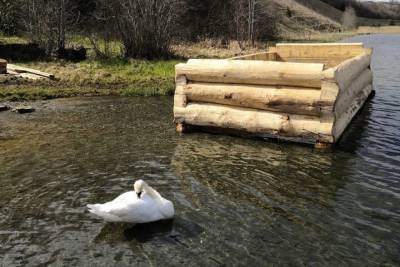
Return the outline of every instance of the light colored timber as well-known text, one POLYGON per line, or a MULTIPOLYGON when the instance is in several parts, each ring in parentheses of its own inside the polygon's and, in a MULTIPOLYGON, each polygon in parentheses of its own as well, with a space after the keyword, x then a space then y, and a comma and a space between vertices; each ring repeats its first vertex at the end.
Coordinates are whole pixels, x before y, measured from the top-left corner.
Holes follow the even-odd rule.
POLYGON ((336 66, 349 58, 347 57, 337 57, 331 58, 327 57, 323 58, 310 57, 308 58, 294 58, 290 57, 282 58, 277 54, 278 61, 287 62, 309 63, 322 63, 325 65, 325 69, 331 68, 336 66))
POLYGON ((179 107, 185 107, 187 104, 187 97, 184 93, 184 92, 183 88, 186 86, 187 82, 186 76, 184 75, 177 75, 175 79, 176 85, 176 89, 174 97, 174 106, 179 107))
POLYGON ((19 73, 11 70, 9 69, 7 69, 7 74, 14 75, 19 75, 19 73))
POLYGON ((369 85, 363 89, 354 100, 350 105, 347 110, 347 111, 340 115, 340 117, 336 119, 334 125, 332 133, 334 138, 335 143, 339 138, 340 138, 344 131, 358 111, 359 111, 366 101, 369 95, 371 94, 372 90, 372 85, 369 85))
POLYGON ((373 80, 373 76, 371 70, 369 69, 365 69, 351 84, 351 85, 343 90, 340 90, 340 92, 335 103, 334 111, 336 116, 339 116, 346 111, 351 104, 363 89, 372 84, 373 80))
POLYGON ((331 134, 333 121, 329 122, 321 123, 318 117, 298 115, 293 115, 243 108, 215 104, 193 103, 189 103, 186 108, 175 107, 174 110, 176 122, 181 123, 198 126, 215 127, 240 130, 252 133, 269 133, 277 136, 300 137, 311 137, 317 140, 322 140, 327 142, 331 142, 331 134))
POLYGON ((313 44, 276 44, 276 50, 280 57, 285 60, 287 58, 351 58, 359 55, 365 53, 369 49, 364 48, 362 43, 340 43, 326 44, 317 43, 313 44))
POLYGON ((328 105, 332 106, 334 103, 334 99, 330 102, 320 102, 320 97, 321 91, 314 88, 307 88, 280 86, 280 87, 255 85, 225 84, 206 83, 190 83, 183 87, 183 94, 186 94, 188 102, 194 102, 213 103, 234 106, 289 113, 295 114, 312 115, 319 115, 321 111, 321 105, 328 105))
MULTIPOLYGON (((321 89, 320 102, 321 103, 326 103, 325 105, 321 105, 321 110, 322 114, 331 114, 333 115, 334 104, 336 100, 340 90, 338 85, 336 82, 326 81, 322 81, 321 89)), ((326 119, 324 118, 326 117, 322 118, 320 119, 326 119)))
POLYGON ((224 60, 202 59, 189 60, 187 64, 178 64, 176 67, 177 74, 185 75, 189 81, 223 83, 245 84, 266 85, 282 85, 304 87, 320 88, 324 64, 276 62, 270 61, 246 60, 224 60))
POLYGON ((51 74, 43 72, 29 68, 18 66, 12 64, 8 64, 7 67, 7 69, 20 73, 29 73, 45 77, 50 79, 54 79, 56 77, 52 74, 51 74))
POLYGON ((233 60, 260 60, 273 61, 277 61, 277 53, 275 52, 259 52, 261 53, 256 53, 247 55, 237 56, 229 59, 233 60))
POLYGON ((22 78, 33 80, 37 80, 46 79, 46 77, 38 75, 31 73, 20 73, 16 75, 22 78))
POLYGON ((274 137, 280 139, 325 145, 337 141, 355 115, 363 105, 372 91, 372 73, 370 68, 372 49, 364 48, 360 42, 355 44, 279 44, 265 52, 231 58, 226 60, 195 59, 176 66, 177 84, 175 99, 174 114, 178 132, 197 130, 228 134, 237 134, 245 136, 274 137))
POLYGON ((340 88, 343 89, 347 88, 352 82, 355 79, 366 69, 369 68, 371 61, 371 56, 365 53, 358 56, 347 60, 335 67, 324 71, 324 80, 332 81, 337 82, 340 88))

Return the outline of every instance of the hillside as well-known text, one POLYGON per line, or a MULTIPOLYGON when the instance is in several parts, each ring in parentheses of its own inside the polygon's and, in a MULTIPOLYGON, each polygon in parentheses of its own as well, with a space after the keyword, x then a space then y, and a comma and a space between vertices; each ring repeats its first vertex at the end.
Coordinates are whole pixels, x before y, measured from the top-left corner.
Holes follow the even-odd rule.
MULTIPOLYGON (((319 11, 318 11, 305 4, 306 3, 311 1, 283 0, 273 0, 271 3, 271 10, 275 10, 280 22, 278 26, 281 33, 285 34, 289 32, 297 32, 304 33, 316 31, 335 31, 340 29, 341 25, 334 17, 327 16, 330 10, 328 9, 335 9, 317 0, 311 0, 317 4, 322 4, 319 11)), ((341 12, 338 10, 338 16, 341 16, 341 12)))
POLYGON ((370 1, 368 2, 364 2, 363 4, 364 6, 370 13, 375 14, 375 18, 386 19, 391 18, 389 19, 394 19, 399 20, 400 18, 400 3, 379 3, 370 1))
MULTIPOLYGON (((272 2, 274 6, 273 10, 277 10, 281 19, 280 25, 280 30, 283 34, 297 32, 307 34, 308 32, 312 33, 314 31, 338 31, 341 27, 341 23, 343 12, 340 8, 340 3, 345 3, 346 0, 337 1, 325 0, 273 0, 272 2)), ((400 4, 381 3, 373 2, 356 2, 356 9, 359 13, 367 16, 358 18, 359 25, 372 26, 380 26, 392 24, 396 24, 400 25, 400 21, 392 19, 395 18, 400 17, 400 4)))
POLYGON ((387 2, 380 1, 382 2, 370 1, 361 1, 363 2, 352 0, 321 0, 321 1, 342 11, 349 5, 352 5, 355 9, 358 16, 371 19, 400 19, 400 2, 386 1, 387 2))

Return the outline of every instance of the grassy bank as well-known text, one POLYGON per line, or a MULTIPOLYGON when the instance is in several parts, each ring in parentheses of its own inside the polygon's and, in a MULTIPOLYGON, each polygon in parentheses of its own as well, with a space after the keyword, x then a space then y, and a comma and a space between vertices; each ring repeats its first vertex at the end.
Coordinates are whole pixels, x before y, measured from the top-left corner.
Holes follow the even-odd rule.
MULTIPOLYGON (((14 101, 25 100, 48 99, 61 97, 80 96, 116 95, 127 96, 142 96, 171 95, 174 91, 174 66, 183 60, 160 60, 156 61, 136 60, 123 60, 117 54, 113 60, 97 60, 93 59, 75 63, 57 60, 52 61, 12 62, 20 65, 55 74, 57 79, 53 81, 40 81, 30 82, 13 79, 0 75, 0 100, 10 100, 14 101)), ((223 45, 219 42, 214 40, 206 40, 206 41, 194 44, 179 44, 172 47, 173 52, 179 58, 227 58, 238 55, 264 51, 271 43, 260 43, 255 47, 242 50, 238 44, 234 42, 223 45)), ((282 36, 282 41, 289 42, 333 42, 359 34, 363 34, 375 32, 376 28, 362 28, 358 31, 342 32, 325 32, 293 33, 282 36)), ((17 37, 0 37, 0 43, 26 43, 25 39, 17 37)), ((75 44, 83 43, 87 46, 83 38, 75 38, 75 44)), ((88 50, 89 57, 93 58, 93 51, 88 50)), ((118 51, 116 44, 114 51, 118 51)))
POLYGON ((180 61, 174 60, 155 61, 135 60, 127 61, 117 59, 108 61, 91 60, 75 63, 60 61, 19 63, 19 65, 28 67, 55 74, 56 80, 48 80, 29 82, 17 80, 5 79, 0 80, 0 100, 22 100, 45 99, 83 95, 107 95, 140 96, 167 95, 173 94, 174 88, 174 65, 180 61))

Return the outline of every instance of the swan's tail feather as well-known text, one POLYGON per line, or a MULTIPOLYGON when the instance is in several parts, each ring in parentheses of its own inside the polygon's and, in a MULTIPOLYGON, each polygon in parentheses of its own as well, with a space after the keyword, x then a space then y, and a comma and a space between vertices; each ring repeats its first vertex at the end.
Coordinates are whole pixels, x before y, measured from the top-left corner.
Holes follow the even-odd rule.
POLYGON ((118 222, 121 220, 118 217, 101 210, 101 204, 87 204, 88 211, 93 214, 94 214, 99 217, 100 217, 109 222, 118 222))
POLYGON ((89 212, 93 213, 96 209, 96 206, 100 205, 98 204, 87 204, 87 209, 88 207, 89 212))

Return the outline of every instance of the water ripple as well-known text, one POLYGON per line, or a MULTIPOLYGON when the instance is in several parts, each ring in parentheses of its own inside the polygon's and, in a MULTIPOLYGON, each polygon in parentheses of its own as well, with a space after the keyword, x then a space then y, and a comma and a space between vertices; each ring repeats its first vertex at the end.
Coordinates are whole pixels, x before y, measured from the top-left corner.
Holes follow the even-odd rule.
POLYGON ((0 264, 6 266, 26 266, 41 265, 70 266, 195 265, 199 266, 240 265, 295 265, 400 266, 400 152, 399 124, 400 118, 399 36, 365 36, 348 40, 352 42, 362 41, 375 48, 373 62, 375 98, 367 104, 336 147, 327 151, 319 151, 307 146, 259 141, 203 134, 176 135, 172 123, 172 98, 82 98, 35 102, 37 112, 25 116, 7 112, 0 115, 0 264), (175 203, 177 215, 174 221, 137 228, 129 225, 106 224, 86 212, 84 207, 88 203, 108 201, 123 191, 132 189, 133 180, 143 177, 175 203))

